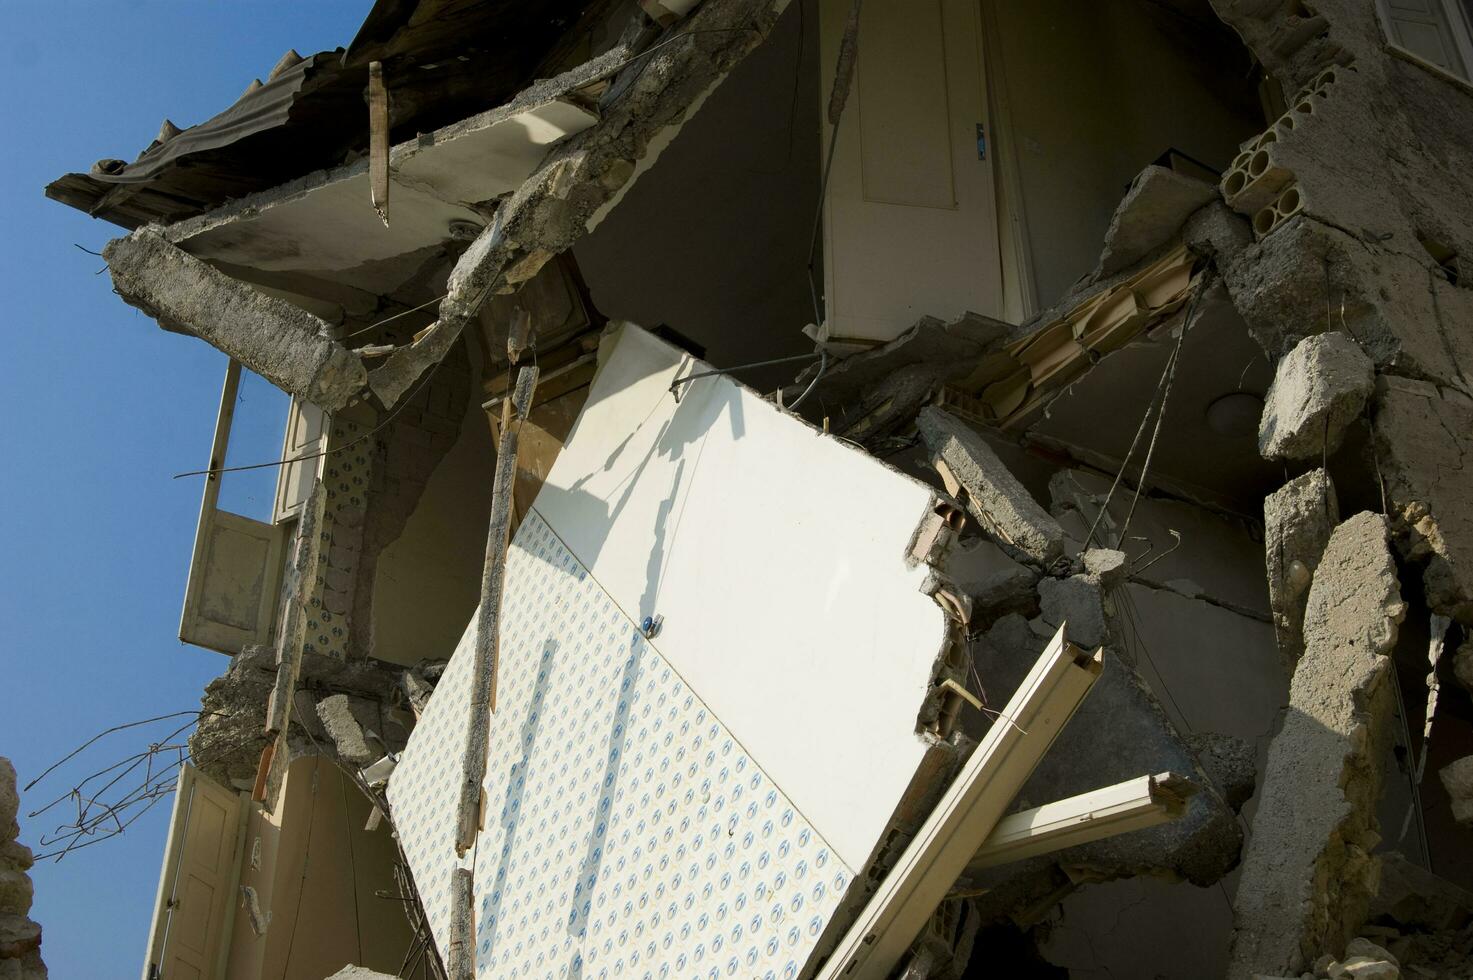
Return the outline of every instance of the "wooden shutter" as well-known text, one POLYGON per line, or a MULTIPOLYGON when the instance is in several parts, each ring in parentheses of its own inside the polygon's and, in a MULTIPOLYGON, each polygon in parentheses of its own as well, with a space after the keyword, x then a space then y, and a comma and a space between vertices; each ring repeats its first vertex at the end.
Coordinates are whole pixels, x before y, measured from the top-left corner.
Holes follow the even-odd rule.
POLYGON ((239 877, 245 808, 242 796, 214 782, 186 763, 181 768, 143 972, 143 980, 215 980, 222 975, 231 929, 232 898, 239 877))
MULTIPOLYGON (((268 644, 272 638, 282 572, 286 528, 221 510, 217 506, 222 474, 214 473, 206 477, 179 633, 180 640, 233 655, 249 644, 268 644)), ((240 365, 232 359, 227 370, 209 466, 212 470, 224 465, 240 376, 240 365)))
POLYGON ((280 468, 273 517, 274 523, 297 518, 321 470, 322 457, 316 455, 324 449, 326 430, 326 415, 320 408, 293 395, 289 408, 282 455, 283 459, 309 458, 280 468))
POLYGON ((1461 11, 1445 0, 1380 0, 1380 7, 1388 33, 1395 44, 1425 61, 1464 79, 1469 79, 1469 39, 1461 11))

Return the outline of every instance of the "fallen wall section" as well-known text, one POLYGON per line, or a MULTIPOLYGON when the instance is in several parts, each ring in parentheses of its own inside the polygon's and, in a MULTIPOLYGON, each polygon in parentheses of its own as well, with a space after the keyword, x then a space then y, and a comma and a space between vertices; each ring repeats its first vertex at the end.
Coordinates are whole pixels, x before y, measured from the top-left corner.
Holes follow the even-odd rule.
MULTIPOLYGON (((675 970, 796 976, 903 814, 915 810, 952 746, 917 730, 951 635, 919 537, 939 504, 934 491, 791 416, 724 376, 686 380, 706 366, 630 324, 608 333, 587 405, 508 551, 501 624, 497 709, 491 720, 483 826, 473 854, 477 975, 502 976, 541 956, 540 973, 670 964, 675 970)), ((455 856, 453 814, 466 735, 474 618, 423 714, 388 788, 393 816, 438 944, 448 946, 455 856)))

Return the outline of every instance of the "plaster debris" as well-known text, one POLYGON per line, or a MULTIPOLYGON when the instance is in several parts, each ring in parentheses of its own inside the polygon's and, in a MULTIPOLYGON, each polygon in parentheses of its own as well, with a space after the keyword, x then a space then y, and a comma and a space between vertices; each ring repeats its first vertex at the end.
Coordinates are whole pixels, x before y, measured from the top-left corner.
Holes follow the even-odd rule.
POLYGON ((1386 518, 1361 512, 1334 530, 1311 586, 1305 617, 1305 652, 1292 679, 1288 714, 1270 749, 1261 795, 1234 905, 1235 933, 1230 954, 1229 980, 1244 980, 1254 973, 1299 973, 1327 948, 1338 948, 1362 921, 1375 888, 1376 864, 1370 853, 1378 841, 1374 813, 1382 782, 1381 762, 1391 713, 1390 654, 1405 610, 1389 548, 1386 518))
POLYGON ((1161 166, 1146 167, 1132 182, 1130 189, 1115 211, 1105 237, 1103 251, 1093 277, 1099 279, 1112 275, 1133 265, 1172 237, 1194 212, 1217 199, 1217 189, 1211 185, 1161 166))
POLYGON ((1333 484, 1324 469, 1316 469, 1293 480, 1264 499, 1265 556, 1270 605, 1280 654, 1287 675, 1291 675, 1304 650, 1302 627, 1311 583, 1322 554, 1339 519, 1338 505, 1333 484))
POLYGON ((1473 754, 1462 758, 1440 769, 1438 775, 1449 797, 1454 818, 1458 823, 1466 827, 1473 827, 1473 754))
POLYGON ((382 973, 363 967, 347 965, 326 980, 395 980, 392 975, 382 973))
POLYGON ((1333 332, 1305 338, 1280 361, 1272 385, 1267 393, 1259 431, 1259 453, 1270 459, 1316 459, 1339 448, 1349 424, 1359 416, 1374 385, 1374 364, 1354 340, 1344 333, 1333 332))
POLYGON ((932 453, 933 464, 945 468, 943 478, 954 496, 965 490, 963 502, 969 512, 990 532, 1003 542, 1017 549, 1045 568, 1051 565, 1062 555, 1064 532, 1058 523, 1029 494, 976 431, 955 417, 937 408, 923 409, 917 418, 917 428, 932 453))
POLYGON ((211 267, 172 244, 147 227, 109 243, 103 250, 117 292, 129 303, 156 319, 163 328, 193 334, 223 351, 286 392, 293 393, 331 413, 345 407, 366 389, 367 374, 358 358, 332 338, 328 323, 281 299, 269 296, 211 267))

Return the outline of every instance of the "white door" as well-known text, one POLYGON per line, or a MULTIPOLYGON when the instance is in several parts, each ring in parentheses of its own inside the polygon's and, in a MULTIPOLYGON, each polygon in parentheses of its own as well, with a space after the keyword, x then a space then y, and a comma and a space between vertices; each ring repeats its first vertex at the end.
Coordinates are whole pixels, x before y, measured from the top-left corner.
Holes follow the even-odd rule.
POLYGON ((1421 59, 1464 79, 1469 79, 1470 47, 1468 26, 1455 0, 1380 0, 1379 4, 1388 33, 1395 44, 1421 59))
POLYGON ((273 516, 274 523, 297 518, 321 471, 323 459, 319 454, 324 450, 326 437, 326 415, 320 408, 293 395, 290 403, 281 458, 302 460, 280 467, 273 516))
POLYGON ((207 980, 220 976, 227 950, 233 894, 238 876, 242 840, 241 819, 245 812, 240 795, 212 781, 186 763, 181 769, 159 885, 142 980, 207 980))
MULTIPOLYGON (((824 247, 828 336, 875 341, 891 341, 925 314, 949 319, 968 311, 1001 317, 1002 284, 995 197, 977 0, 865 0, 862 7, 857 71, 842 119, 827 193, 824 247)), ((852 0, 821 0, 822 64, 821 104, 826 112, 839 44, 852 0)), ((825 154, 830 133, 825 123, 825 154)))

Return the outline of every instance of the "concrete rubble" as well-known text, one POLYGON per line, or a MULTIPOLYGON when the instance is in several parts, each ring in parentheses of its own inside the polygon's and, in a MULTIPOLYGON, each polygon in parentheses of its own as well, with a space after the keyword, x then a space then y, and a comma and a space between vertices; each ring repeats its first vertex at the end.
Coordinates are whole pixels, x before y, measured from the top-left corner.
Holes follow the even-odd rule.
POLYGON ((1316 469, 1292 480, 1264 499, 1264 527, 1268 588, 1278 646, 1287 672, 1291 675, 1303 652, 1303 630, 1304 614, 1313 577, 1332 532, 1339 522, 1338 506, 1333 485, 1324 469, 1316 469))
POLYGON ((1280 362, 1272 385, 1267 393, 1259 434, 1259 452, 1271 459, 1316 459, 1339 448, 1348 426, 1361 414, 1374 383, 1373 363, 1349 336, 1337 332, 1304 338, 1280 362))
POLYGON ((965 491, 963 502, 972 516, 1004 543, 1028 556, 1036 564, 1045 568, 1053 564, 1063 553, 1063 532, 1057 523, 1002 464, 995 453, 973 429, 940 409, 926 407, 916 419, 917 430, 931 450, 933 465, 943 469, 943 480, 954 494, 965 491))
MULTIPOLYGON (((346 662, 318 654, 305 653, 295 687, 295 708, 287 740, 292 757, 323 754, 357 767, 372 763, 390 751, 401 751, 412 725, 394 666, 365 660, 346 662)), ((227 671, 207 685, 202 702, 202 717, 190 740, 191 756, 201 771, 224 784, 249 787, 256 777, 261 753, 274 741, 263 725, 267 701, 278 676, 274 652, 270 647, 247 647, 233 659, 227 671)))
POLYGON ((1113 275, 1137 263, 1157 247, 1169 241, 1193 213, 1217 199, 1216 190, 1209 184, 1161 166, 1149 166, 1138 175, 1118 207, 1106 232, 1102 254, 1093 277, 1098 280, 1113 275))
POLYGON ((1449 798, 1453 817, 1459 823, 1465 826, 1473 826, 1473 756, 1466 756, 1438 770, 1439 778, 1449 798))
POLYGON ((1392 700, 1388 658, 1406 610, 1388 543, 1388 523, 1382 516, 1362 512, 1339 525, 1331 536, 1310 589, 1304 627, 1305 651, 1293 675, 1288 713, 1271 746, 1260 805, 1246 852, 1234 907, 1235 928, 1229 973, 1231 980, 1262 974, 1298 973, 1311 964, 1322 948, 1341 948, 1365 917, 1376 879, 1374 808, 1381 789, 1380 757, 1387 740, 1392 700))
POLYGON ((15 769, 7 758, 0 757, 0 977, 11 980, 46 980, 48 972, 41 956, 42 930, 40 925, 28 917, 33 902, 33 886, 28 872, 34 864, 32 851, 17 840, 20 832, 17 820, 20 800, 15 769))

